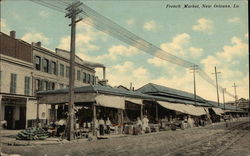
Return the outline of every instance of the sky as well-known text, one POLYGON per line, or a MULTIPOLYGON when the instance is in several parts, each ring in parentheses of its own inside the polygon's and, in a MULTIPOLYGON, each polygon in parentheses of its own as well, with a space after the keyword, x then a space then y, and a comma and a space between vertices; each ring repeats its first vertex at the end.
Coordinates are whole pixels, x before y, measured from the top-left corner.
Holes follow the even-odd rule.
MULTIPOLYGON (((221 72, 218 76, 218 83, 233 95, 234 93, 233 82, 237 85, 237 94, 239 98, 243 97, 249 99, 249 89, 248 30, 248 2, 245 0, 211 0, 195 1, 197 0, 177 1, 113 1, 82 1, 88 6, 109 19, 149 42, 173 55, 198 65, 213 79, 215 79, 214 71, 214 67, 217 66, 217 71, 221 72), (195 5, 212 5, 212 8, 167 8, 166 5, 180 5, 182 6, 186 4, 195 5), (235 4, 240 7, 234 8, 215 8, 214 5, 229 5, 233 6, 235 4)), ((139 50, 132 46, 125 43, 102 32, 83 22, 78 22, 76 32, 76 54, 84 60, 101 63, 106 66, 108 83, 112 86, 122 85, 129 88, 131 82, 136 89, 148 83, 153 83, 193 93, 193 75, 190 70, 158 58, 154 56, 139 50)), ((1 2, 1 32, 8 33, 12 30, 16 30, 16 37, 28 42, 36 42, 41 41, 43 46, 49 49, 61 48, 69 51, 70 39, 70 19, 66 18, 64 13, 52 9, 27 0, 5 0, 1 2)), ((216 88, 212 86, 196 74, 196 94, 209 100, 217 101, 216 88)), ((225 95, 225 101, 234 101, 232 97, 225 95)), ((102 77, 101 69, 97 69, 97 76, 102 77)), ((222 93, 220 92, 220 102, 223 101, 222 93)))

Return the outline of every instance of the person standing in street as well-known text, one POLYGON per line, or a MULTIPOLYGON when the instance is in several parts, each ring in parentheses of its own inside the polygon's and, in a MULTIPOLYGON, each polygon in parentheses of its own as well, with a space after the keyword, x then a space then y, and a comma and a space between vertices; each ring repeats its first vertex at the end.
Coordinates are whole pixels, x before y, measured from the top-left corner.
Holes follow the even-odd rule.
POLYGON ((100 135, 104 135, 104 128, 105 124, 103 119, 101 118, 99 121, 99 129, 100 135))

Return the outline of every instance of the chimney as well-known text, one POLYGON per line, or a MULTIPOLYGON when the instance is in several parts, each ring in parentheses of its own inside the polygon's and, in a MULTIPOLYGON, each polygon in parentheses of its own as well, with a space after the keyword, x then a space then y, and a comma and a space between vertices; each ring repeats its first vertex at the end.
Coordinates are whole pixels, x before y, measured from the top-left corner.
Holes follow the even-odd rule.
POLYGON ((106 69, 107 68, 103 67, 103 80, 107 79, 106 78, 106 69))
POLYGON ((36 43, 36 46, 41 47, 41 42, 40 41, 36 43))
POLYGON ((10 37, 15 38, 16 38, 16 31, 12 30, 11 32, 10 30, 10 37))

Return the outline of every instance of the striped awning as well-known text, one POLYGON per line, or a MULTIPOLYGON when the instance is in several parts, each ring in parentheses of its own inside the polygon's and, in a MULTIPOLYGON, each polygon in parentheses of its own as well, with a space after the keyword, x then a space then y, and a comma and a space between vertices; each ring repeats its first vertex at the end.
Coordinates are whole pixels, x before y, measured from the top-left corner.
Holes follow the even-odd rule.
POLYGON ((178 111, 182 113, 188 114, 190 115, 199 116, 207 114, 204 108, 202 107, 197 107, 192 105, 180 104, 176 103, 172 103, 161 101, 157 101, 160 105, 168 109, 178 111))

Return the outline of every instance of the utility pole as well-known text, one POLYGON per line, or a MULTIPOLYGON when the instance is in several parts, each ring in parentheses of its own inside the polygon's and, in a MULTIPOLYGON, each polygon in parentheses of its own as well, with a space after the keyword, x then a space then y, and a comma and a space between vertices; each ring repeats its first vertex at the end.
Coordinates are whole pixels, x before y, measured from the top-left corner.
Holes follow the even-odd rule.
POLYGON ((215 65, 215 73, 211 73, 214 74, 215 74, 216 84, 217 93, 217 97, 218 107, 219 105, 219 94, 218 85, 217 74, 220 74, 222 72, 217 72, 216 67, 215 65))
POLYGON ((193 69, 192 74, 193 72, 194 86, 194 105, 196 105, 196 78, 195 74, 198 69, 198 65, 193 65, 191 69, 192 71, 193 69))
POLYGON ((223 99, 224 109, 225 111, 225 98, 224 93, 226 90, 226 88, 224 88, 222 89, 223 93, 223 99))
MULTIPOLYGON (((236 102, 237 102, 237 98, 236 87, 237 87, 234 81, 234 85, 231 87, 234 87, 235 97, 235 106, 237 107, 237 103, 236 102)), ((236 108, 236 109, 237 109, 237 108, 236 108)))
POLYGON ((68 7, 66 9, 68 12, 65 17, 67 17, 71 19, 71 24, 68 26, 71 26, 71 34, 70 53, 70 70, 69 75, 70 73, 69 80, 69 98, 68 113, 67 132, 67 138, 70 142, 74 137, 74 90, 75 72, 74 68, 75 66, 75 41, 76 27, 76 23, 82 19, 80 19, 76 20, 76 16, 83 11, 78 7, 83 4, 82 3, 78 1, 73 3, 68 7))

